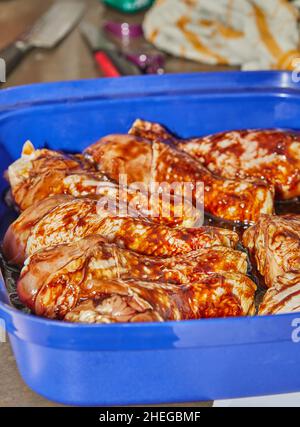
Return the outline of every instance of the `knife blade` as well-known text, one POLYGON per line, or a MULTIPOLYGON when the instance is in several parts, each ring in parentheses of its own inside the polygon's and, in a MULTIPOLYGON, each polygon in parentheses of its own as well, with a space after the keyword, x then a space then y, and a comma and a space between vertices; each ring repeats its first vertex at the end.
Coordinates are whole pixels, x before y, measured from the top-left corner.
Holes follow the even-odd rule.
POLYGON ((29 50, 36 47, 49 49, 54 47, 67 35, 80 19, 85 9, 85 4, 80 0, 58 0, 42 15, 29 31, 25 33, 17 40, 5 48, 0 53, 0 57, 3 58, 6 64, 6 73, 9 74, 22 59, 29 50))
POLYGON ((80 25, 80 30, 83 37, 87 42, 91 50, 92 50, 95 61, 98 67, 106 77, 119 77, 123 75, 138 75, 142 73, 135 65, 131 63, 119 52, 114 44, 105 37, 104 33, 95 26, 87 22, 82 22, 80 25))

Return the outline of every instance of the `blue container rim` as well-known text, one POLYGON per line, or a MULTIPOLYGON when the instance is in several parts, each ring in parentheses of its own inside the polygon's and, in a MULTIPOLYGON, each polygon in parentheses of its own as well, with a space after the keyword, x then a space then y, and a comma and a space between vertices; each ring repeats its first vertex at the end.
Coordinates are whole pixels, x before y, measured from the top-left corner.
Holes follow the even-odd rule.
POLYGON ((64 102, 80 102, 103 99, 139 97, 184 94, 209 93, 260 92, 292 92, 300 90, 299 82, 293 81, 293 73, 288 71, 222 71, 218 72, 211 72, 176 74, 165 74, 161 76, 151 75, 122 77, 118 79, 112 78, 90 79, 30 84, 1 89, 0 94, 0 114, 13 110, 41 104, 58 104, 64 102))
POLYGON ((299 342, 300 340, 300 313, 293 313, 263 316, 217 318, 177 321, 137 323, 97 324, 80 324, 48 319, 25 313, 0 301, 0 318, 4 320, 6 331, 23 340, 49 347, 86 351, 101 350, 113 351, 179 349, 206 347, 219 347, 252 344, 293 341, 293 333, 296 327, 299 329, 299 342))

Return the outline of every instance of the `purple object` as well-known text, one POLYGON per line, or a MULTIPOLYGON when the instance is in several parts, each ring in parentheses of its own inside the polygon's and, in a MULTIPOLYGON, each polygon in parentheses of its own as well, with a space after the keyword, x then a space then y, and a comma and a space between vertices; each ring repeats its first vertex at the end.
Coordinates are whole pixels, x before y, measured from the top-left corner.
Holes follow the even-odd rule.
POLYGON ((139 24, 132 24, 125 22, 122 23, 113 21, 107 21, 102 28, 111 35, 120 39, 123 45, 123 53, 127 60, 128 60, 138 67, 146 74, 163 74, 165 61, 164 54, 153 52, 153 49, 147 52, 147 47, 145 44, 133 49, 130 47, 131 43, 131 39, 135 39, 142 38, 143 34, 143 27, 139 24))
POLYGON ((121 23, 112 21, 107 21, 104 25, 104 29, 108 32, 117 37, 121 39, 128 38, 135 38, 142 37, 143 35, 143 30, 141 25, 139 24, 130 24, 126 22, 121 23))
POLYGON ((126 58, 133 63, 143 70, 146 74, 162 74, 164 71, 164 64, 165 62, 164 55, 157 53, 152 54, 150 53, 139 53, 141 54, 133 53, 127 53, 126 58))

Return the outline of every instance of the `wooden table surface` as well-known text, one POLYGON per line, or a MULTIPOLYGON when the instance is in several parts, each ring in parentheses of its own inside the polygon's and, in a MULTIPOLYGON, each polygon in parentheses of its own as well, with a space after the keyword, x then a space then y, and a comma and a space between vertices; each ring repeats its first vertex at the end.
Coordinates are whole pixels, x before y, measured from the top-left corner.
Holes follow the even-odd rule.
MULTIPOLYGON (((42 82, 99 77, 99 73, 95 66, 92 56, 81 36, 79 31, 76 27, 55 49, 49 51, 38 49, 31 51, 22 62, 7 79, 4 87, 27 84, 35 82, 42 82)), ((48 401, 29 390, 20 377, 8 342, 0 344, 0 376, 1 380, 0 395, 0 407, 11 406, 60 406, 48 401)), ((0 0, 0 49, 13 40, 30 26, 53 2, 52 0, 0 0)), ((95 24, 100 28, 103 21, 108 18, 114 20, 124 20, 132 22, 142 22, 143 14, 129 15, 123 15, 111 9, 106 8, 96 0, 85 0, 87 8, 84 18, 95 24)), ((166 72, 190 72, 223 70, 227 67, 213 67, 172 57, 167 57, 166 66, 166 72)), ((189 404, 189 405, 198 406, 208 406, 209 402, 189 404)))

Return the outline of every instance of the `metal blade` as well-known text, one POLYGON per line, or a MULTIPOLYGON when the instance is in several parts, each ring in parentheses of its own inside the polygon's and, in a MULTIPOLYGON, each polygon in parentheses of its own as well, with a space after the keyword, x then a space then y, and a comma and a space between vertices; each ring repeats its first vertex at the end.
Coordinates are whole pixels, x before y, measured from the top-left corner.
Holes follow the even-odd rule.
POLYGON ((81 33, 88 43, 91 49, 94 51, 103 49, 104 50, 116 50, 116 46, 113 43, 106 39, 106 38, 103 34, 97 27, 92 24, 88 22, 82 22, 79 27, 81 33))
POLYGON ((33 47, 52 48, 72 29, 82 16, 86 5, 80 0, 69 0, 67 1, 58 1, 40 18, 29 32, 23 39, 24 42, 33 47))

